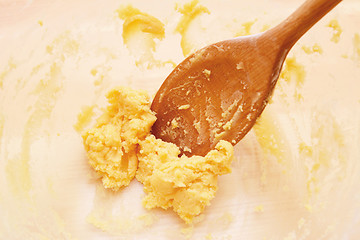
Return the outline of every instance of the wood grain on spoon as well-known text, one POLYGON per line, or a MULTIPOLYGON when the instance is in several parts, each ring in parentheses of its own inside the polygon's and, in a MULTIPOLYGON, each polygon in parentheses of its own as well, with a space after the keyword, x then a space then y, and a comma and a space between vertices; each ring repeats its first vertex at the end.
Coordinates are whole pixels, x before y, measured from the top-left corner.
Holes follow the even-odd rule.
POLYGON ((242 139, 251 128, 264 109, 278 79, 282 65, 288 52, 298 39, 328 12, 342 0, 308 0, 289 17, 277 26, 263 33, 249 36, 235 38, 210 45, 192 54, 176 67, 161 86, 154 99, 151 108, 156 112, 157 120, 152 129, 152 133, 165 141, 172 142, 179 146, 185 155, 204 155, 210 150, 222 139, 229 141, 235 144, 242 139))

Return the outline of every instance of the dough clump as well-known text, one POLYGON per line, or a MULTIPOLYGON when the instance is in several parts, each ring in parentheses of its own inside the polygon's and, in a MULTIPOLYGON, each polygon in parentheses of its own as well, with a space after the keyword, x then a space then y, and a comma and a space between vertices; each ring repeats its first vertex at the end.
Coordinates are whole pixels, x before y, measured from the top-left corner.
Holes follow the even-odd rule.
POLYGON ((156 119, 149 107, 149 98, 147 93, 143 91, 135 91, 128 88, 119 87, 110 91, 106 96, 110 104, 104 112, 98 119, 94 127, 83 134, 83 141, 90 165, 99 175, 102 179, 103 184, 105 188, 110 188, 115 191, 123 186, 127 186, 134 177, 138 166, 137 149, 139 143, 149 134, 151 127, 156 119))
POLYGON ((184 155, 180 156, 180 149, 174 144, 157 139, 150 133, 151 127, 156 119, 155 114, 150 109, 150 102, 147 93, 143 91, 136 91, 129 88, 121 87, 111 90, 107 96, 110 104, 97 121, 96 125, 82 136, 90 165, 101 177, 104 187, 116 191, 120 188, 128 185, 135 175, 137 180, 144 184, 144 190, 147 195, 143 200, 144 207, 148 209, 159 207, 165 209, 171 208, 187 223, 191 223, 195 216, 199 215, 214 197, 217 189, 217 176, 231 172, 231 164, 233 157, 233 147, 228 141, 221 141, 217 144, 215 149, 210 151, 205 157, 199 156, 188 157, 184 155))

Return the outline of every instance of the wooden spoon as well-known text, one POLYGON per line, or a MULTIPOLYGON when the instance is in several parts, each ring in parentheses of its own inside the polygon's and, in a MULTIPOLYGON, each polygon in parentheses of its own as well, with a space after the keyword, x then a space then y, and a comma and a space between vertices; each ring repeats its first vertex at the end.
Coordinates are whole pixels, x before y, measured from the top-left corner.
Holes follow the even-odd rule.
POLYGON ((222 41, 203 48, 191 55, 176 67, 161 86, 154 99, 151 108, 156 113, 157 119, 152 128, 152 132, 155 136, 168 142, 172 142, 179 146, 183 153, 189 156, 194 154, 203 156, 210 150, 222 139, 229 141, 236 145, 251 128, 264 109, 278 79, 283 63, 288 52, 298 39, 342 0, 308 0, 284 21, 277 26, 263 33, 222 41))

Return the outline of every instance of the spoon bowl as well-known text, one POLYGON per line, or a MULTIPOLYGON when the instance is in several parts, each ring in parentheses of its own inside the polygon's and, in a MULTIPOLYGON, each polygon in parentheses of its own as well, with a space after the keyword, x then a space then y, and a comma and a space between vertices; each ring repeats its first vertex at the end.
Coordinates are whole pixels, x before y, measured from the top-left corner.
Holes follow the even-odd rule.
POLYGON ((220 140, 227 140, 234 145, 243 138, 252 127, 264 109, 274 89, 284 61, 291 48, 301 36, 342 0, 308 0, 288 18, 277 26, 263 33, 222 41, 202 48, 188 57, 175 68, 162 85, 154 98, 151 108, 156 113, 157 119, 152 128, 152 132, 155 136, 168 142, 172 142, 179 146, 182 152, 187 155, 205 155, 209 150, 213 149, 220 140))

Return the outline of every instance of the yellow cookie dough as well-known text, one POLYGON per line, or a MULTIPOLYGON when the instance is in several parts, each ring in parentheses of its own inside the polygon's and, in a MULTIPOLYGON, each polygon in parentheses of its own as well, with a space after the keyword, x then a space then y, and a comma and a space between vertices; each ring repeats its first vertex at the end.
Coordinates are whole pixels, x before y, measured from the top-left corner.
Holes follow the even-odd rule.
POLYGON ((83 136, 83 140, 85 148, 90 164, 102 178, 104 187, 116 190, 123 186, 127 186, 134 177, 137 169, 138 161, 136 154, 136 149, 139 143, 149 134, 151 127, 157 118, 154 115, 150 110, 149 105, 149 98, 146 92, 136 91, 126 88, 118 88, 108 92, 107 97, 110 105, 99 119, 94 127, 86 132, 83 136))
POLYGON ((194 217, 200 214, 208 204, 210 206, 210 200, 214 198, 217 187, 217 176, 232 172, 230 166, 233 156, 233 147, 229 142, 221 141, 216 145, 216 149, 209 152, 205 157, 197 156, 187 157, 183 155, 179 158, 180 150, 176 145, 171 143, 165 142, 150 135, 140 144, 139 159, 139 168, 136 175, 137 179, 144 184, 144 190, 147 194, 143 201, 144 206, 149 209, 159 207, 166 209, 170 207, 187 223, 191 223, 194 217))
POLYGON ((233 157, 233 147, 229 142, 221 141, 217 144, 215 149, 209 152, 205 157, 199 156, 187 157, 183 155, 179 158, 180 150, 176 145, 157 139, 149 132, 156 119, 155 114, 151 112, 149 98, 145 92, 135 91, 128 88, 116 88, 107 95, 110 105, 99 119, 95 127, 87 131, 83 136, 85 146, 90 164, 101 177, 105 187, 117 190, 122 186, 128 185, 136 173, 137 180, 144 184, 144 190, 147 195, 143 200, 144 207, 148 209, 159 207, 165 209, 171 208, 187 223, 191 223, 194 217, 199 215, 214 197, 217 189, 217 176, 232 172, 230 167, 233 157))

